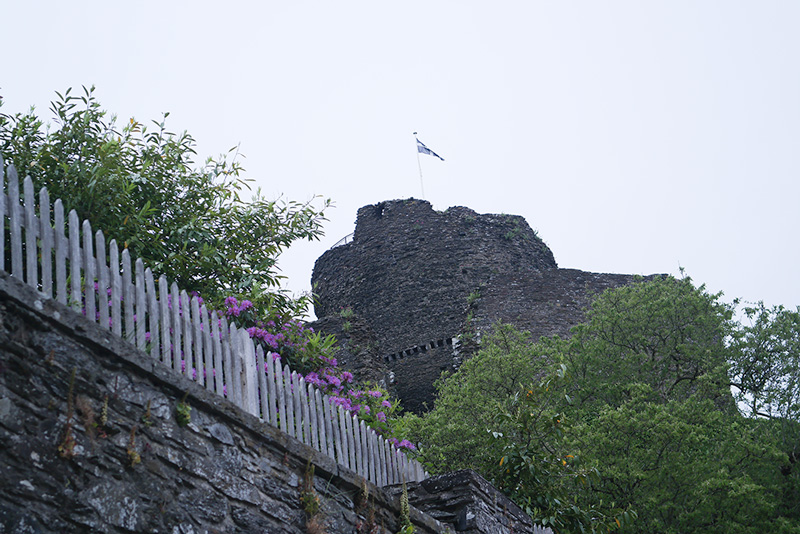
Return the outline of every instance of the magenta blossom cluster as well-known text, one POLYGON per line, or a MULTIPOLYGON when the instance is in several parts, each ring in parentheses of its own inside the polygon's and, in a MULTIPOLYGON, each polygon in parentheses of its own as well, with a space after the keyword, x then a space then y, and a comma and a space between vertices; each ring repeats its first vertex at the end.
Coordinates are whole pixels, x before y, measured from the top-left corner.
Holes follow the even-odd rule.
POLYGON ((239 317, 244 312, 253 309, 254 305, 250 300, 243 300, 240 304, 237 298, 231 296, 225 298, 224 303, 227 308, 225 312, 228 317, 239 317))

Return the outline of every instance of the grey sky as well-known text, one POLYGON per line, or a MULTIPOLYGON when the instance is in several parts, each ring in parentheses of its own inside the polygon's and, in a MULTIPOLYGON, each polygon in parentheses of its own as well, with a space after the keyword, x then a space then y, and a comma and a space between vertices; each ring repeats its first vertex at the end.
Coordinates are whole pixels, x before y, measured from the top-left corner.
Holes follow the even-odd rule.
POLYGON ((323 242, 295 246, 281 261, 292 291, 308 290, 313 260, 352 229, 358 207, 388 199, 421 196, 413 132, 447 161, 421 155, 426 197, 437 210, 460 204, 481 212, 522 214, 550 245, 560 266, 600 272, 640 273, 677 272, 680 265, 697 281, 732 298, 794 306, 800 304, 798 228, 800 215, 800 3, 793 1, 568 1, 462 2, 81 2, 3 2, 0 89, 6 114, 35 105, 44 116, 55 90, 94 84, 102 105, 125 119, 151 120, 170 110, 169 126, 195 135, 201 155, 218 154, 239 143, 248 173, 268 195, 304 200, 316 193, 335 200, 323 242))

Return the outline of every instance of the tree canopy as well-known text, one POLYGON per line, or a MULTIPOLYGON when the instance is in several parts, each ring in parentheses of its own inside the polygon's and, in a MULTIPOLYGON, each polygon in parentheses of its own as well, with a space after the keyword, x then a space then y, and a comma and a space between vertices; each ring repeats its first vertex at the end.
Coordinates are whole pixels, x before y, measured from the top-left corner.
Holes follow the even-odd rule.
POLYGON ((799 311, 759 306, 746 310, 750 325, 735 321, 734 307, 685 278, 661 277, 606 291, 595 298, 584 322, 573 329, 571 338, 543 338, 535 342, 511 326, 499 324, 481 342, 479 351, 452 375, 438 382, 438 398, 431 412, 420 417, 407 416, 406 425, 421 444, 421 457, 433 471, 468 467, 476 469, 505 490, 540 523, 551 526, 558 532, 608 531, 669 533, 700 532, 800 532, 800 467, 797 462, 800 439, 797 405, 799 311))
POLYGON ((0 114, 0 153, 24 175, 30 175, 37 187, 47 186, 52 198, 61 198, 67 209, 75 209, 81 219, 86 219, 156 271, 177 282, 181 288, 197 292, 220 309, 225 296, 246 294, 259 307, 282 316, 292 316, 307 304, 307 300, 296 301, 278 288, 281 277, 275 265, 280 252, 297 240, 320 238, 328 201, 300 203, 292 201, 264 199, 257 190, 252 198, 243 197, 249 188, 249 180, 243 178, 235 150, 195 166, 195 140, 187 133, 176 134, 168 131, 164 118, 148 127, 133 118, 121 125, 101 107, 92 89, 84 88, 80 96, 68 89, 51 104, 55 125, 48 126, 32 111, 22 114, 0 114))

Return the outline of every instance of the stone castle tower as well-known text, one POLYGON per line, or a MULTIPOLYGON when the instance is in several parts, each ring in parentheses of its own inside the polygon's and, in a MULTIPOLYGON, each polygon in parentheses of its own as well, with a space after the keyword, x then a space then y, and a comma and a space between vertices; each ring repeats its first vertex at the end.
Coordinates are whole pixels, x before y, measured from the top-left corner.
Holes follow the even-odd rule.
POLYGON ((315 264, 311 281, 319 297, 315 308, 318 330, 337 334, 344 349, 339 358, 361 379, 382 381, 400 398, 405 409, 420 413, 433 404, 434 382, 443 372, 458 367, 465 349, 459 346, 458 337, 468 325, 481 332, 500 319, 530 331, 536 340, 541 335, 565 334, 582 319, 591 294, 634 281, 632 275, 601 274, 558 268, 552 252, 521 216, 481 214, 460 206, 437 213, 427 201, 411 199, 384 202, 359 208, 353 241, 326 251, 315 264))

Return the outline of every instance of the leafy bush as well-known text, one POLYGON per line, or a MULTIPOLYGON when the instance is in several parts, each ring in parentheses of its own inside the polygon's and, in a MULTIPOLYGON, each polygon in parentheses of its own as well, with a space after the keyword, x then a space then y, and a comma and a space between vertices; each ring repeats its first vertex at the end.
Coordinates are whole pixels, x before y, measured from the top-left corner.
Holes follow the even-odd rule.
POLYGON ((202 294, 213 307, 220 309, 225 296, 244 294, 260 309, 285 318, 299 314, 308 304, 308 297, 294 300, 278 288, 281 277, 274 266, 279 253, 298 239, 319 239, 327 201, 316 207, 310 203, 263 199, 257 190, 251 200, 242 197, 249 188, 249 181, 241 177, 242 170, 235 151, 195 166, 195 141, 189 133, 175 134, 167 130, 165 119, 153 122, 152 130, 132 118, 120 127, 114 116, 108 116, 94 96, 94 88, 84 90, 80 97, 68 90, 51 103, 56 125, 48 128, 32 111, 25 114, 0 114, 0 153, 24 175, 30 175, 37 187, 47 186, 52 199, 61 198, 67 209, 75 209, 81 219, 87 219, 155 271, 177 282, 181 288, 202 294))

